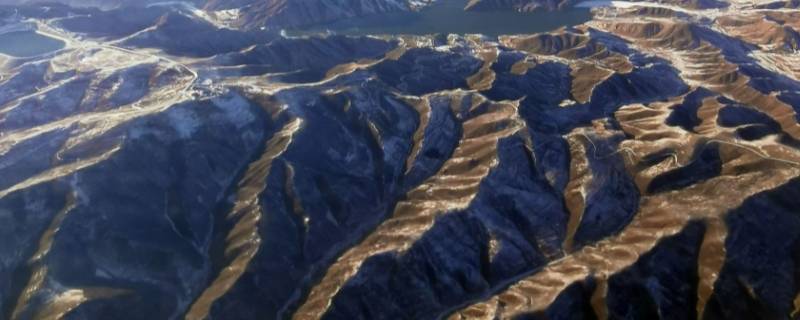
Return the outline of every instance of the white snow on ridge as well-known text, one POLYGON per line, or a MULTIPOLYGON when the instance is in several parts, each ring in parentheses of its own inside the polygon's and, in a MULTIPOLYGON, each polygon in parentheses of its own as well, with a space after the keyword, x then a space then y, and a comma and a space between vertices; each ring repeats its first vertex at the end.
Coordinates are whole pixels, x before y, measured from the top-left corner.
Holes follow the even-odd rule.
POLYGON ((707 17, 713 17, 719 15, 722 11, 716 8, 712 9, 689 9, 674 5, 642 1, 628 1, 606 0, 589 0, 579 3, 575 7, 581 8, 602 8, 607 7, 628 9, 626 8, 647 7, 664 8, 692 15, 697 14, 701 14, 707 17))

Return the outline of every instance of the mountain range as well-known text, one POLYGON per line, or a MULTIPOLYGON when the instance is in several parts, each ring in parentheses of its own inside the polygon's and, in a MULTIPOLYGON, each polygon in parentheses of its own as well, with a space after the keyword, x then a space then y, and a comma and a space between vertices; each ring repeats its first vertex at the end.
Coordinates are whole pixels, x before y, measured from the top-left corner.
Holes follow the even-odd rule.
POLYGON ((62 41, 63 48, 23 58, 0 53, 0 319, 140 320, 155 319, 794 319, 800 318, 800 4, 797 0, 542 1, 463 1, 466 10, 537 11, 591 7, 591 20, 547 32, 491 37, 479 34, 286 36, 281 29, 391 12, 424 10, 440 1, 360 0, 216 0, 191 2, 51 1, 47 3, 0 0, 0 39, 21 31, 62 41))

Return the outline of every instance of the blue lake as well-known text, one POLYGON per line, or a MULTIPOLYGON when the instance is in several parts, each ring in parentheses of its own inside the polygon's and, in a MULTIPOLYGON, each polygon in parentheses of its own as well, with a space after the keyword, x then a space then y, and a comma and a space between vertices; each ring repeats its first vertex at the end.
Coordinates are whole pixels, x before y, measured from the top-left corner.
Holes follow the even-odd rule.
POLYGON ((17 31, 0 34, 0 53, 16 57, 27 57, 39 55, 58 50, 64 47, 65 43, 60 40, 45 36, 34 31, 17 31))
POLYGON ((349 35, 368 35, 403 34, 422 35, 440 33, 445 34, 484 34, 490 36, 496 36, 506 34, 527 34, 553 30, 563 26, 572 26, 591 20, 590 8, 571 8, 559 11, 539 11, 532 13, 525 13, 508 10, 486 11, 464 11, 467 0, 442 0, 417 12, 401 12, 367 16, 307 27, 294 30, 286 30, 291 35, 300 35, 327 32, 349 35))

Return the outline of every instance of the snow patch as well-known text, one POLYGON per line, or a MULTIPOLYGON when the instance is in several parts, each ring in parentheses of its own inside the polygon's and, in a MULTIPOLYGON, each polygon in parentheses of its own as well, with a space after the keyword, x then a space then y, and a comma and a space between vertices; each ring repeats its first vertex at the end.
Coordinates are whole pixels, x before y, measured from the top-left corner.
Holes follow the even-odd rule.
POLYGON ((223 111, 225 115, 236 127, 240 129, 253 122, 256 118, 252 112, 250 103, 240 95, 229 95, 212 100, 214 104, 223 111))
POLYGON ((179 137, 183 139, 191 137, 200 125, 200 121, 197 119, 197 115, 188 108, 173 108, 168 113, 168 117, 179 137))

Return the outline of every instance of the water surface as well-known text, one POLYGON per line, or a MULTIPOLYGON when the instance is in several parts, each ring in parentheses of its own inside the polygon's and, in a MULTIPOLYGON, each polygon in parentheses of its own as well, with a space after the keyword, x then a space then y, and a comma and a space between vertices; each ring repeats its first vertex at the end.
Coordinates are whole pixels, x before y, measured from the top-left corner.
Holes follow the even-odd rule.
POLYGON ((572 26, 591 20, 590 8, 573 8, 552 12, 540 11, 532 13, 524 13, 508 10, 486 11, 463 11, 468 0, 441 0, 436 3, 418 12, 400 12, 368 16, 343 20, 332 23, 322 24, 294 30, 286 30, 289 35, 302 35, 329 31, 337 34, 356 35, 410 34, 421 35, 440 33, 447 34, 484 34, 490 36, 496 36, 506 34, 527 34, 553 30, 563 26, 572 26))
POLYGON ((27 31, 18 31, 0 34, 0 53, 16 57, 29 57, 43 54, 63 48, 65 44, 63 41, 43 35, 31 30, 27 31))

